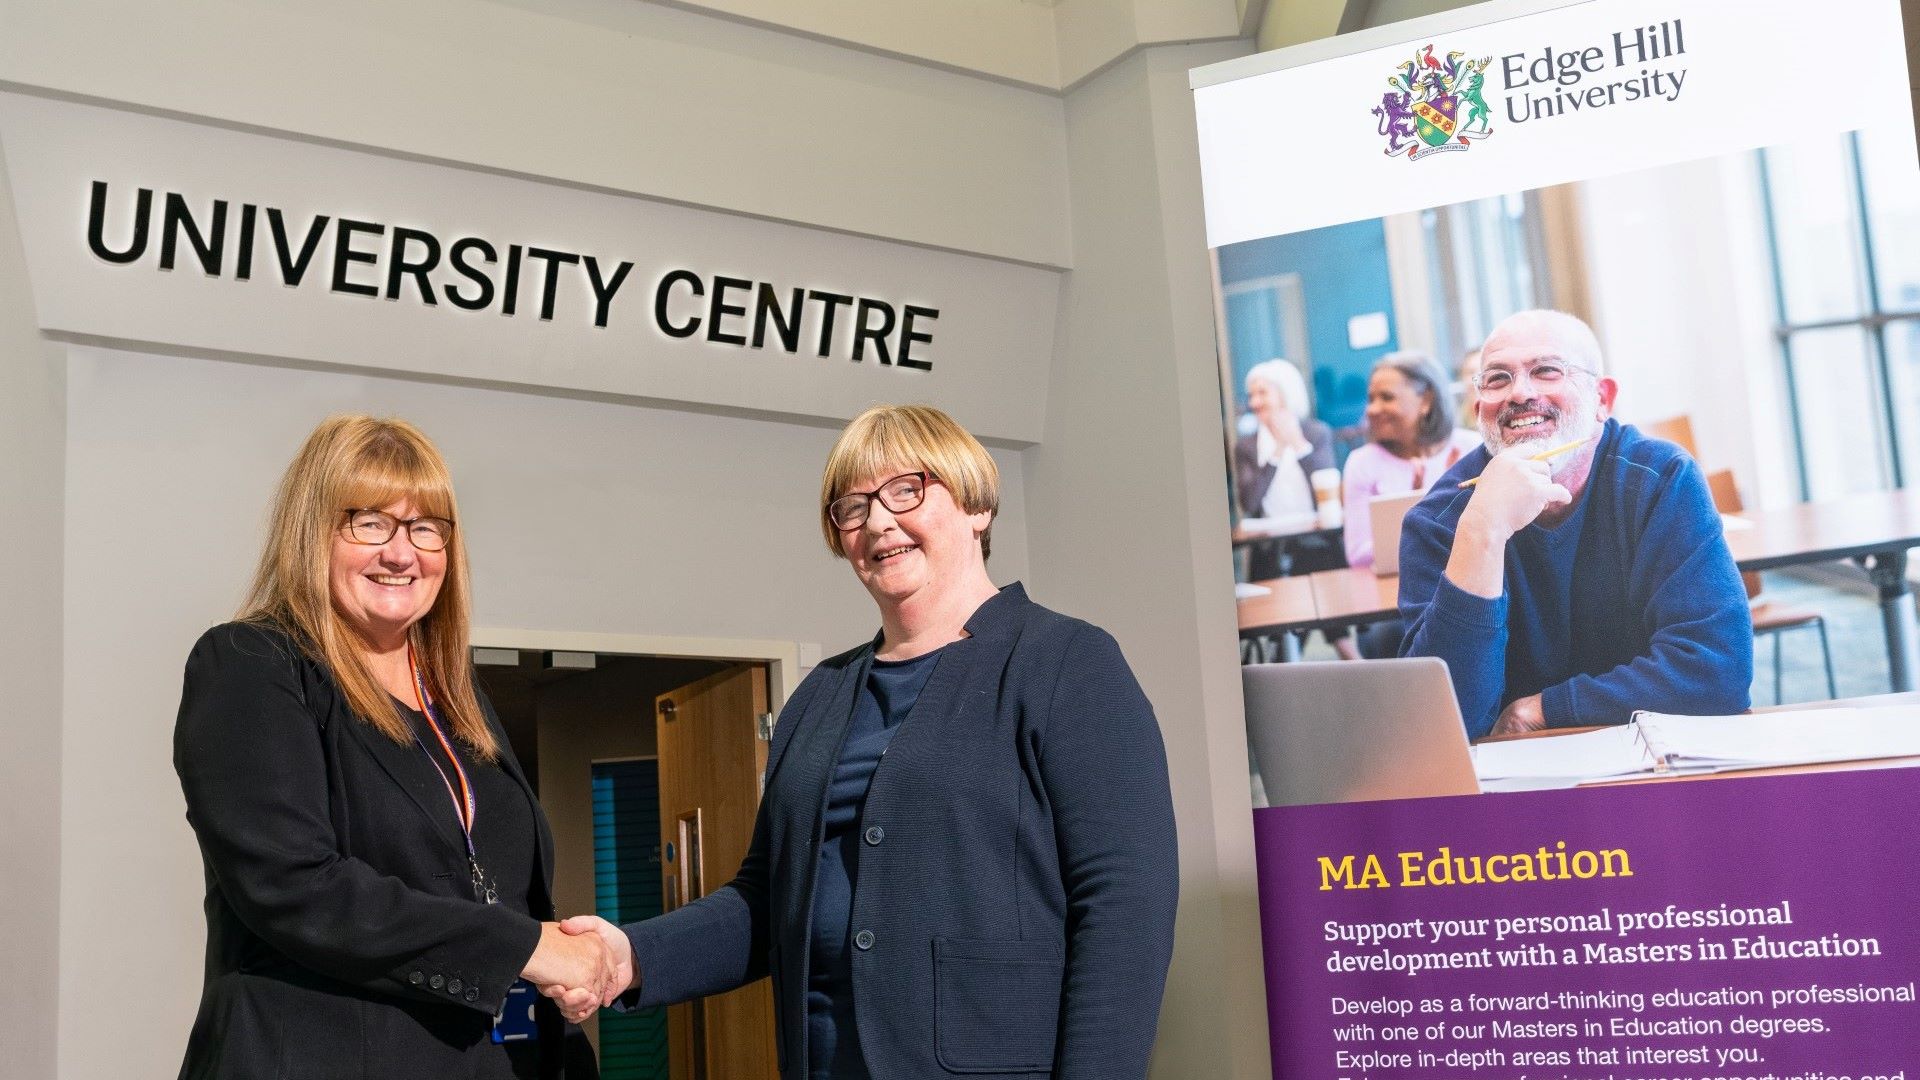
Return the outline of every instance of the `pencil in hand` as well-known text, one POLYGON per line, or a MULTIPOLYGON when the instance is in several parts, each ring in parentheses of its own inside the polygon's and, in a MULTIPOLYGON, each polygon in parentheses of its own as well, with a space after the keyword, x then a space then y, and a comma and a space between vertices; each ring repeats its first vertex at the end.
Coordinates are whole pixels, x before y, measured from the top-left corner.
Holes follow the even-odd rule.
MULTIPOLYGON (((1545 461, 1582 446, 1592 440, 1590 436, 1530 456, 1528 460, 1533 461, 1545 461)), ((1481 480, 1478 475, 1463 482, 1460 486, 1463 489, 1474 487, 1481 480)))

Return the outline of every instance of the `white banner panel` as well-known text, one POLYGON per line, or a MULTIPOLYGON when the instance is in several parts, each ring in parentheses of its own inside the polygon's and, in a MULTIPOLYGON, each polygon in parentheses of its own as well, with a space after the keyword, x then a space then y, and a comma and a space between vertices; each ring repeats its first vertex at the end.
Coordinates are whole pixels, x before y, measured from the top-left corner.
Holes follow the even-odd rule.
POLYGON ((1566 6, 1195 89, 1209 246, 1215 246, 1793 141, 1802 135, 1889 125, 1912 136, 1899 9, 1893 0, 1827 0, 1813 7, 1792 0, 1625 0, 1566 6))
MULTIPOLYGON (((1024 444, 1041 441, 1060 278, 1051 271, 615 195, 20 94, 0 94, 0 128, 42 329, 125 341, 841 421, 876 401, 933 401, 983 436, 1024 444)), ((779 183, 779 162, 766 162, 769 183, 779 183)))

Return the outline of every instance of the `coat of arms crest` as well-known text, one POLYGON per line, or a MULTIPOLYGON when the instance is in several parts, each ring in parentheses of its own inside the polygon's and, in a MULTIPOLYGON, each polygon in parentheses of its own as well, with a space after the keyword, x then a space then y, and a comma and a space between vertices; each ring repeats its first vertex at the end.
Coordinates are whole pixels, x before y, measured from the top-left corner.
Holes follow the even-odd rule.
POLYGON ((1433 44, 1427 44, 1387 79, 1391 88, 1371 111, 1378 120, 1377 132, 1388 140, 1384 153, 1389 156, 1405 154, 1411 161, 1444 150, 1467 150, 1471 140, 1490 136, 1490 110, 1482 94, 1491 57, 1465 61, 1463 52, 1452 51, 1442 60, 1435 58, 1433 44))

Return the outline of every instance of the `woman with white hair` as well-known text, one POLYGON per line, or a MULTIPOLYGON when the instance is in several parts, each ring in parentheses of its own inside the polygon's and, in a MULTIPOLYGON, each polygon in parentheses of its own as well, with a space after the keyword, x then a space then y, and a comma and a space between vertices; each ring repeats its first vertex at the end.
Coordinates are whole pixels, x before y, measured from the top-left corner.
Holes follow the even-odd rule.
MULTIPOLYGON (((1239 509, 1245 517, 1280 519, 1315 511, 1315 500, 1310 478, 1316 470, 1335 467, 1330 427, 1310 416, 1307 388, 1299 369, 1287 361, 1273 358, 1249 369, 1245 380, 1247 412, 1259 422, 1254 432, 1237 440, 1234 450, 1234 472, 1239 509)), ((1315 536, 1289 540, 1292 572, 1303 573, 1344 565, 1340 547, 1315 536)), ((1249 576, 1256 580, 1280 575, 1278 553, 1267 545, 1257 545, 1250 554, 1249 576)))

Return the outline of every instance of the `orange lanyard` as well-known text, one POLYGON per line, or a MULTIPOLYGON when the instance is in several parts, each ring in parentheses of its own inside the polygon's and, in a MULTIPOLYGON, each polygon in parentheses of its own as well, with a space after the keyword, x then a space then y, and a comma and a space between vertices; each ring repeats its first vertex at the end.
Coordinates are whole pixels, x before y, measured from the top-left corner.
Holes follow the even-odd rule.
POLYGON ((471 831, 476 812, 476 803, 469 778, 439 722, 432 706, 427 700, 423 678, 414 656, 413 647, 409 641, 408 658, 418 705, 452 765, 459 784, 459 792, 455 791, 453 782, 416 735, 415 739, 439 774, 453 803, 463 831, 470 860, 475 855, 471 831))

